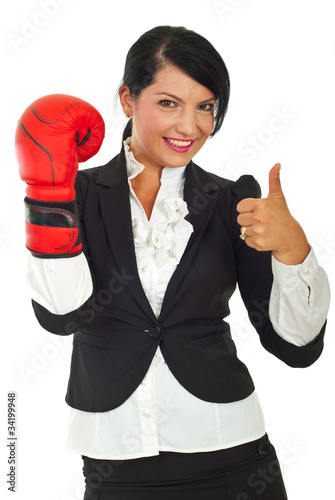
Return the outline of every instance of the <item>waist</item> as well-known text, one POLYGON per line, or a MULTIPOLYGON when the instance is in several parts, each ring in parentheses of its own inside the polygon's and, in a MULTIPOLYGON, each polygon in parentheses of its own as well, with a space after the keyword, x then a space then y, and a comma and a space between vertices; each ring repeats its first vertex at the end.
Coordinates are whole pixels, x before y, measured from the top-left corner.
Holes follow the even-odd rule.
POLYGON ((213 403, 200 399, 185 389, 173 375, 157 348, 156 354, 147 373, 138 387, 121 406, 113 410, 96 413, 85 412, 71 408, 68 435, 68 447, 71 451, 99 459, 130 459, 156 455, 161 451, 187 453, 210 451, 231 447, 259 438, 265 433, 264 418, 257 394, 254 392, 246 398, 230 403, 213 403), (93 443, 91 436, 97 436, 93 443))
POLYGON ((274 449, 266 433, 261 438, 233 447, 210 452, 181 453, 161 452, 156 456, 139 458, 128 460, 103 460, 91 459, 83 454, 85 475, 89 482, 93 483, 97 482, 97 473, 103 469, 105 473, 104 478, 107 483, 122 484, 143 484, 148 483, 152 485, 183 481, 190 481, 206 478, 220 476, 238 467, 251 460, 256 460, 272 453, 274 449))

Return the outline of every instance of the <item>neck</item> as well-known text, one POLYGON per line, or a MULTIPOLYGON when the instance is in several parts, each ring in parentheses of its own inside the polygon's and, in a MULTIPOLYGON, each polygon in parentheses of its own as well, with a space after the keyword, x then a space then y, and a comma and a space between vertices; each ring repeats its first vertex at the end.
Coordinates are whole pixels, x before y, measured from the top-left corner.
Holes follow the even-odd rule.
POLYGON ((146 168, 144 170, 131 180, 131 184, 134 191, 138 199, 142 205, 149 221, 151 215, 158 192, 161 184, 160 180, 161 174, 161 170, 157 169, 154 173, 146 168))

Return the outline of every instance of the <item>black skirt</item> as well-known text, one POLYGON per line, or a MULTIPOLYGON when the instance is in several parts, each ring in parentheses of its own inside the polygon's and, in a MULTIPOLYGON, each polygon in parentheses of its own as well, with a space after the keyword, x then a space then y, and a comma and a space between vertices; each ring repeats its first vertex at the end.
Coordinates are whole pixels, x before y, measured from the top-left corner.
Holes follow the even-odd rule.
POLYGON ((255 441, 228 449, 211 452, 191 453, 184 453, 162 452, 157 456, 121 461, 100 460, 83 457, 86 488, 84 500, 255 500, 287 500, 285 489, 279 463, 273 446, 266 435, 255 441))

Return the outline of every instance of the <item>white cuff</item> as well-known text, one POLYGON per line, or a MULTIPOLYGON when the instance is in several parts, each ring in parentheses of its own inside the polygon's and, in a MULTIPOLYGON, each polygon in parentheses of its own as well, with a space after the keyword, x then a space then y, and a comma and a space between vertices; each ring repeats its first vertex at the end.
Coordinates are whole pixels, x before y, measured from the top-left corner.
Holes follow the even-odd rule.
POLYGON ((79 307, 91 296, 93 288, 92 280, 88 264, 85 255, 82 253, 77 256, 69 258, 45 259, 35 257, 30 254, 28 255, 27 270, 27 283, 28 291, 32 299, 47 309, 54 314, 65 314, 75 310, 79 307))
POLYGON ((302 346, 314 340, 319 333, 326 319, 329 308, 330 298, 329 282, 325 272, 319 265, 314 250, 312 249, 302 264, 291 266, 280 263, 272 255, 272 267, 274 278, 270 299, 269 313, 271 321, 275 330, 282 338, 295 345, 302 346))

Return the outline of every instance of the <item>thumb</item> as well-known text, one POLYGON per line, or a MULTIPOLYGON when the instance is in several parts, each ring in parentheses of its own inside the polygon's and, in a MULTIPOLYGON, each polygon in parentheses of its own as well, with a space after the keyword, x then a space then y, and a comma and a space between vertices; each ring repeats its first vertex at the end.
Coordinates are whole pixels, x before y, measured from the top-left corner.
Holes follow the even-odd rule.
POLYGON ((280 176, 281 164, 277 162, 272 168, 269 173, 269 189, 268 198, 275 197, 284 197, 284 195, 281 186, 280 176))

